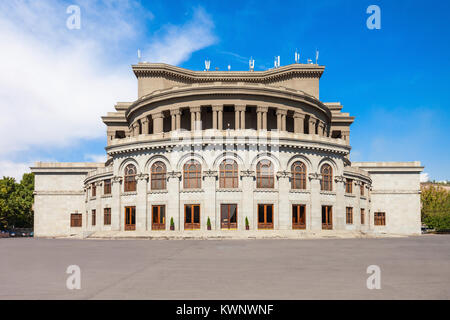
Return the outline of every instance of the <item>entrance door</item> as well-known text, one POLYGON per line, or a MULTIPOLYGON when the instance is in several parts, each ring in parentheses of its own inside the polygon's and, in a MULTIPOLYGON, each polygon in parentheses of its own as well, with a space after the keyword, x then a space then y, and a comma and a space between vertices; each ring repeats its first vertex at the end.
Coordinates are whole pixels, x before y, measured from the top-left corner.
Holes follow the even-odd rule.
POLYGON ((185 205, 185 222, 184 229, 187 230, 196 230, 200 229, 200 205, 193 204, 191 205, 185 205))
POLYGON ((306 206, 304 205, 293 205, 292 208, 292 228, 295 229, 305 229, 306 227, 306 206))
POLYGON ((165 230, 165 206, 163 205, 155 205, 157 206, 152 206, 152 230, 165 230))
POLYGON ((135 230, 136 228, 136 208, 134 207, 125 207, 125 230, 135 230))
POLYGON ((221 228, 224 229, 237 229, 237 204, 221 204, 221 228))
POLYGON ((327 230, 331 230, 333 226, 332 225, 332 207, 330 206, 322 206, 322 229, 327 230))
POLYGON ((258 207, 258 229, 273 229, 273 205, 271 204, 259 204, 258 207))

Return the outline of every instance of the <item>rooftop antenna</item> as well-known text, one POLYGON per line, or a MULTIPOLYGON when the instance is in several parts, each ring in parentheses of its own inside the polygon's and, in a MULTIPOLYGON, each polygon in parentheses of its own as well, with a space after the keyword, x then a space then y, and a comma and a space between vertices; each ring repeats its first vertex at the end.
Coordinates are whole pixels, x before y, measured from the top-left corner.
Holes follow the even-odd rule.
POLYGON ((254 68, 255 60, 253 60, 252 56, 249 61, 249 67, 250 71, 254 71, 254 68))
POLYGON ((300 55, 296 49, 295 54, 295 63, 299 63, 300 59, 300 55))
POLYGON ((319 52, 316 48, 316 64, 318 64, 319 54, 319 52))
POLYGON ((209 71, 210 67, 210 60, 205 60, 205 70, 208 71, 209 71))
POLYGON ((137 53, 138 59, 139 64, 141 62, 141 58, 142 58, 140 49, 138 49, 137 53))

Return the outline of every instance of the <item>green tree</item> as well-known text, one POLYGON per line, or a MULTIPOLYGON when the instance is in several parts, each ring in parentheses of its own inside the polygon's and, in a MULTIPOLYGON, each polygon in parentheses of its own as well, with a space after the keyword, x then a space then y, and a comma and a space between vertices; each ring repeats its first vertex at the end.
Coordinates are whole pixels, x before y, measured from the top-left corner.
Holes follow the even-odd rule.
POLYGON ((438 231, 446 230, 450 230, 450 192, 440 186, 436 187, 430 186, 422 189, 421 197, 422 205, 421 216, 422 214, 422 222, 428 226, 428 227, 436 229, 438 231))
POLYGON ((6 177, 0 180, 0 227, 4 228, 23 227, 32 227, 33 223, 33 213, 32 208, 33 202, 34 180, 34 174, 28 173, 23 175, 21 182, 17 183, 14 178, 6 177))

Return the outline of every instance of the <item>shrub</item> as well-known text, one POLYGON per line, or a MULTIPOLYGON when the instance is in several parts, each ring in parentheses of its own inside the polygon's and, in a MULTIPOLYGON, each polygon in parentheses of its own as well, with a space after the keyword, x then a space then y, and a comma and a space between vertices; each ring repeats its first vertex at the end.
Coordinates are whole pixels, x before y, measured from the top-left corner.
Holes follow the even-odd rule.
POLYGON ((450 192, 443 188, 439 186, 437 187, 431 186, 423 189, 421 195, 422 207, 421 214, 422 218, 422 222, 428 226, 428 227, 436 229, 437 231, 450 230, 450 192))

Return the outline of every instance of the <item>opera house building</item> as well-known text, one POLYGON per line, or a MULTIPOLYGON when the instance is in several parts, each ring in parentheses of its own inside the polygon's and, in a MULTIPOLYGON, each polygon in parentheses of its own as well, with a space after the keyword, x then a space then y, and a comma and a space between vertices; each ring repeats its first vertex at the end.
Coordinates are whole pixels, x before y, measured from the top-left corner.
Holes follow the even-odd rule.
POLYGON ((106 147, 107 159, 106 163, 36 163, 32 170, 35 174, 34 227, 36 237, 87 235, 159 235, 200 234, 205 237, 235 234, 261 234, 297 236, 312 234, 348 235, 393 234, 408 235, 419 234, 421 229, 419 176, 423 168, 419 162, 350 162, 350 128, 354 120, 338 102, 322 102, 319 96, 319 81, 325 68, 316 64, 293 64, 264 71, 193 71, 165 64, 140 63, 132 67, 138 82, 138 98, 131 102, 120 102, 102 119, 106 127, 107 143, 106 147))

